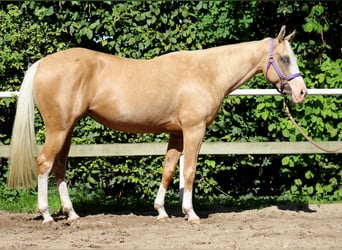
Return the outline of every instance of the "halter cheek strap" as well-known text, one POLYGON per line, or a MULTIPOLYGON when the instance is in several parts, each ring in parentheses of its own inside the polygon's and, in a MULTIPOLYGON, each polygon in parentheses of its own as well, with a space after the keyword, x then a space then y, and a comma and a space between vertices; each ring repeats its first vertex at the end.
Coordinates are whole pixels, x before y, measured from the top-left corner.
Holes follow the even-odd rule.
POLYGON ((302 73, 295 73, 289 76, 284 76, 282 73, 274 60, 273 56, 273 52, 274 38, 272 38, 270 44, 270 49, 269 60, 267 64, 266 73, 266 79, 268 79, 268 72, 270 67, 273 66, 274 69, 280 79, 280 88, 279 90, 277 89, 280 93, 284 93, 283 92, 288 81, 289 81, 297 77, 303 76, 300 74, 302 73))

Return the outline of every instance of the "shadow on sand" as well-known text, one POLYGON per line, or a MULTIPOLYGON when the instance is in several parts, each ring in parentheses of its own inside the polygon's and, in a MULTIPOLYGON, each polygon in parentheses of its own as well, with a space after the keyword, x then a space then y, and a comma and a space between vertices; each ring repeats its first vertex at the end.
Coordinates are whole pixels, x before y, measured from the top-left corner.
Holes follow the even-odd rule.
MULTIPOLYGON (((280 203, 268 201, 256 202, 256 200, 252 200, 247 207, 248 201, 245 201, 246 204, 238 205, 209 205, 201 203, 194 204, 195 210, 200 218, 206 219, 211 215, 218 213, 238 213, 249 210, 260 209, 268 207, 275 206, 280 210, 283 210, 297 212, 313 213, 317 211, 312 209, 308 205, 310 204, 286 202, 280 203)), ((157 216, 157 212, 153 208, 153 202, 151 202, 150 206, 144 201, 139 207, 139 202, 133 204, 130 208, 127 203, 121 206, 116 203, 112 206, 109 204, 96 206, 96 202, 91 206, 82 206, 82 204, 75 203, 75 209, 81 218, 91 215, 107 214, 120 215, 127 215, 132 214, 138 216, 157 216)), ((165 207, 170 217, 185 217, 180 205, 169 205, 165 207)), ((61 211, 52 215, 55 221, 65 220, 66 218, 61 211)), ((42 216, 38 216, 33 219, 36 220, 42 220, 42 216)))

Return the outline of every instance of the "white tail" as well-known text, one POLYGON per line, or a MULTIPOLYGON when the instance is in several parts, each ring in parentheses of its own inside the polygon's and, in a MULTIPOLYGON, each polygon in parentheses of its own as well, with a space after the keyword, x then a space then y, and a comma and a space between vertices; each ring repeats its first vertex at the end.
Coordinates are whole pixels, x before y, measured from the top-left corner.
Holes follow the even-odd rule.
POLYGON ((35 105, 33 97, 33 80, 39 64, 38 60, 27 71, 20 89, 20 93, 18 98, 16 114, 12 132, 12 136, 10 148, 9 163, 8 187, 12 188, 21 187, 30 187, 34 186, 34 181, 37 177, 37 165, 36 161, 37 151, 37 146, 35 137, 34 122, 34 107, 35 105))

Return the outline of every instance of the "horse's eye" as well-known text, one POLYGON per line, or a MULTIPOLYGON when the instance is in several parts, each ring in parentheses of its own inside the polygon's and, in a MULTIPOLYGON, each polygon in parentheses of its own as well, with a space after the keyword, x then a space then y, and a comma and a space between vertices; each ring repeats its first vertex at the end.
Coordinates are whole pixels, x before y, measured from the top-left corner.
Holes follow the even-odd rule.
POLYGON ((285 64, 289 64, 290 62, 290 58, 287 56, 282 56, 281 58, 280 56, 280 61, 285 64))

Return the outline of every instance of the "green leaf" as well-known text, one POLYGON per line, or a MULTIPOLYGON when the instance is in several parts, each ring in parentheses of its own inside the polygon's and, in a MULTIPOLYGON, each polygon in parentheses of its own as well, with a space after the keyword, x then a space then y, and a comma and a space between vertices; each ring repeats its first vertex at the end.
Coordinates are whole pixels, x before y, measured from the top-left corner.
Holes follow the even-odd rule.
POLYGON ((261 116, 263 120, 267 120, 268 116, 269 116, 269 112, 267 111, 265 111, 261 113, 261 116))
POLYGON ((294 181, 297 186, 301 186, 302 184, 302 180, 300 179, 295 179, 294 181))
POLYGON ((324 190, 321 184, 319 183, 318 182, 315 186, 316 192, 320 194, 321 194, 325 191, 324 190))
POLYGON ((288 156, 286 156, 282 158, 282 165, 289 165, 290 159, 288 156))
POLYGON ((50 6, 47 10, 45 14, 47 16, 52 16, 54 14, 54 10, 53 6, 50 6))
POLYGON ((305 174, 305 178, 307 179, 311 179, 314 178, 314 175, 311 170, 308 170, 305 174))
POLYGON ((302 26, 304 31, 310 33, 312 32, 314 28, 312 23, 311 21, 306 19, 307 23, 306 23, 302 26))
POLYGON ((306 190, 308 195, 312 195, 314 192, 314 187, 312 186, 309 187, 308 186, 306 190))

